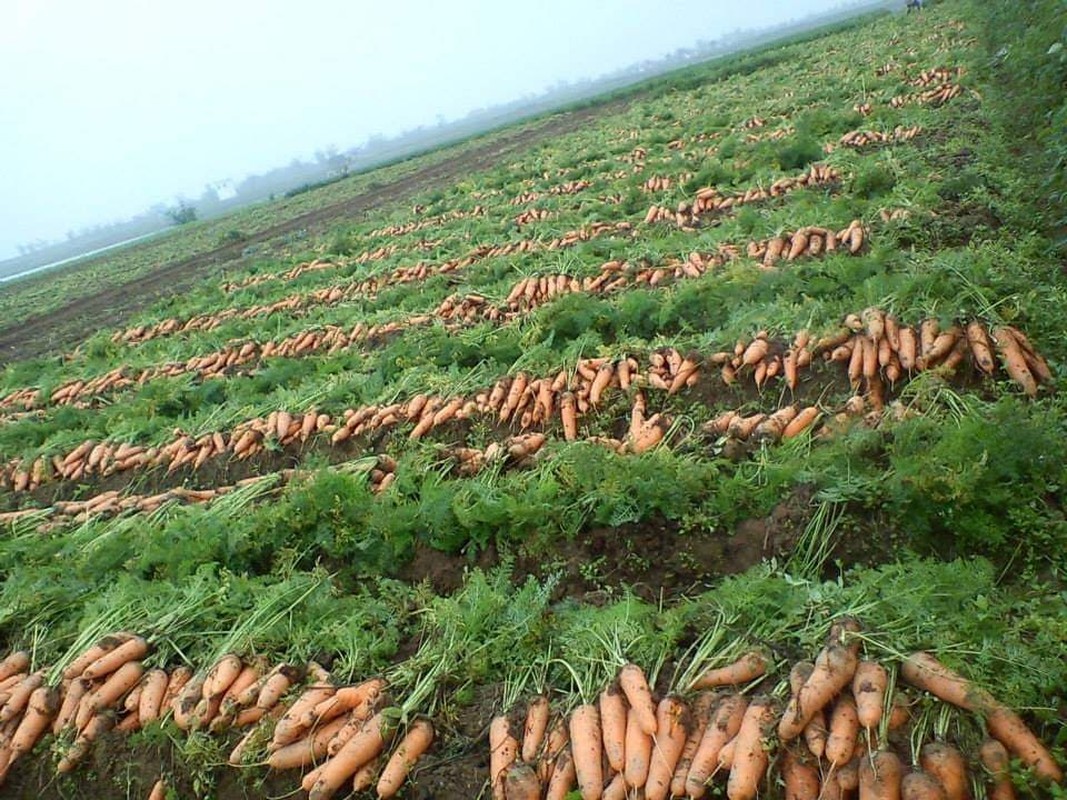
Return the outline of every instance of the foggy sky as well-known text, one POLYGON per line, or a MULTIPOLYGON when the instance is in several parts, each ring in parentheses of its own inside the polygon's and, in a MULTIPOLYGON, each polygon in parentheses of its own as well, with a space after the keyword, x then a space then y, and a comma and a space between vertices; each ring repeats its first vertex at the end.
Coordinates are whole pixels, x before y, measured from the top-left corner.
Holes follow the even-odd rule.
POLYGON ((62 239, 67 230, 130 217, 159 202, 171 204, 179 194, 195 200, 208 182, 262 172, 331 145, 344 150, 379 132, 387 135, 543 90, 557 81, 591 77, 743 28, 759 28, 840 5, 842 0, 660 0, 539 0, 529 3, 500 0, 184 0, 178 3, 136 0, 0 0, 0 259, 16 255, 16 245, 39 238, 62 239))

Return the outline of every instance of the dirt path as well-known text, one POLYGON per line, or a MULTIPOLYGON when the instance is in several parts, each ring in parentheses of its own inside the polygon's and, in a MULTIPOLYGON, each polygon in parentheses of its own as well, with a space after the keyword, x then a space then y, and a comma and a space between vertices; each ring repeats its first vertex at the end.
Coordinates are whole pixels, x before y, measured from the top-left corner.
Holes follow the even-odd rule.
POLYGON ((82 297, 50 313, 34 316, 10 326, 0 327, 0 364, 36 357, 76 346, 98 330, 122 325, 134 314, 165 296, 189 288, 223 267, 240 261, 244 250, 251 245, 269 241, 301 229, 317 229, 381 206, 408 198, 422 191, 446 184, 460 176, 491 167, 504 158, 548 139, 574 131, 591 119, 620 111, 634 99, 630 98, 561 114, 536 129, 503 136, 454 158, 428 166, 386 185, 373 188, 351 199, 306 213, 251 235, 241 241, 218 247, 189 258, 167 264, 154 271, 125 283, 82 297))

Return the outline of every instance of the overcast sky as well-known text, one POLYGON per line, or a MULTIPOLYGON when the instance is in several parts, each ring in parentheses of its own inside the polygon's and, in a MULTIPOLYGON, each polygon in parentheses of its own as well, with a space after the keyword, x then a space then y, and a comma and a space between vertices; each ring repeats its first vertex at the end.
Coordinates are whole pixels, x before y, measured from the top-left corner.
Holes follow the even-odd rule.
POLYGON ((591 77, 742 28, 759 28, 840 5, 843 0, 657 0, 537 0, 531 3, 500 0, 183 0, 0 0, 0 259, 16 255, 16 245, 38 239, 62 239, 68 230, 133 216, 157 202, 173 203, 178 194, 195 199, 209 182, 262 172, 331 145, 343 150, 361 143, 374 133, 390 134, 546 89, 556 81, 591 77))

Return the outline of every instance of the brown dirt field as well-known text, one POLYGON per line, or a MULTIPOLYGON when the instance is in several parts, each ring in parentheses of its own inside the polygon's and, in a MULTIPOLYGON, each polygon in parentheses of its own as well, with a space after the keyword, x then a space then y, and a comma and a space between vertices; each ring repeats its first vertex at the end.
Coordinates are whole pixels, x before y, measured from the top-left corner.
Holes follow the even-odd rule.
POLYGON ((391 183, 371 189, 349 200, 317 209, 255 233, 238 242, 221 246, 189 258, 174 262, 126 283, 108 288, 78 299, 50 313, 31 317, 14 325, 0 327, 0 366, 10 362, 44 355, 77 345, 99 329, 117 327, 129 319, 137 312, 164 297, 186 289, 225 267, 232 268, 243 260, 242 252, 250 245, 271 241, 298 230, 306 229, 318 232, 329 225, 387 204, 405 200, 419 192, 445 184, 461 176, 494 166, 502 159, 549 139, 575 131, 591 119, 620 111, 634 99, 630 98, 559 114, 535 129, 503 136, 454 158, 428 166, 391 183))

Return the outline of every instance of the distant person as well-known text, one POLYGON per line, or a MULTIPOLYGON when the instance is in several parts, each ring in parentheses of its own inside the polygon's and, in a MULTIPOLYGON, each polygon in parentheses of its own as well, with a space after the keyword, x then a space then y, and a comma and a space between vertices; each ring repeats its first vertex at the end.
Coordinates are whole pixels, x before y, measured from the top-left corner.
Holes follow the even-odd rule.
POLYGON ((923 0, 907 0, 906 5, 906 9, 907 13, 911 13, 912 10, 921 11, 923 8, 923 0))

